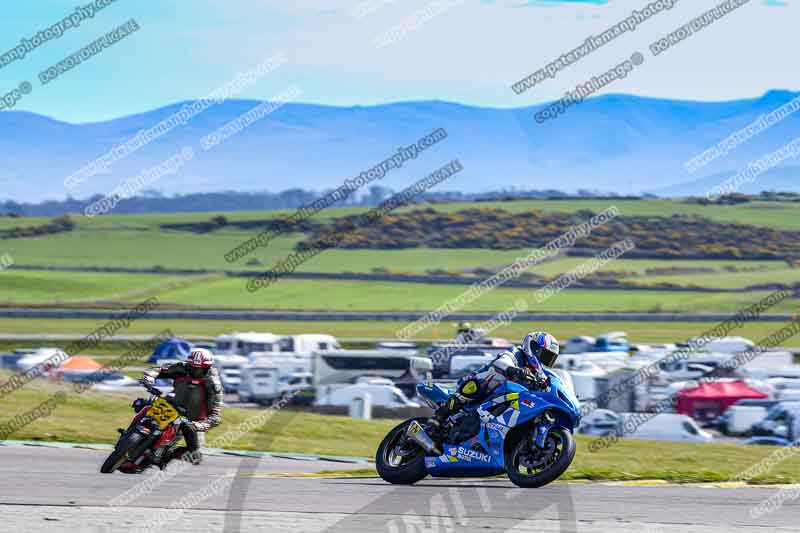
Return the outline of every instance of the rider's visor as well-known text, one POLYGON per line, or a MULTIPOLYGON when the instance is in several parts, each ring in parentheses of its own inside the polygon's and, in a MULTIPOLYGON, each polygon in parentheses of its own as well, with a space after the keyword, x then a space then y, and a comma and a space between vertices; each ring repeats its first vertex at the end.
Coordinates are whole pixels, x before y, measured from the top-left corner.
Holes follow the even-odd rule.
POLYGON ((548 367, 554 367, 554 366, 559 355, 545 349, 541 345, 537 345, 532 347, 533 355, 538 359, 540 363, 548 367))

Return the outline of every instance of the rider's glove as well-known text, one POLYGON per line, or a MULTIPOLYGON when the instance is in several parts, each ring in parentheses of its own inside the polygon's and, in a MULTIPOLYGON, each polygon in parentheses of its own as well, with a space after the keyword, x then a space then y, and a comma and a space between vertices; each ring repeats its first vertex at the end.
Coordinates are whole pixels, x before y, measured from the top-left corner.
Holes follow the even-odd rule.
POLYGON ((141 377, 139 381, 142 385, 146 387, 150 387, 154 386, 155 381, 154 377, 146 374, 141 377))
POLYGON ((196 432, 201 432, 206 431, 206 427, 203 423, 196 421, 190 421, 187 425, 190 429, 196 432))
POLYGON ((547 378, 544 376, 536 373, 527 368, 510 367, 506 372, 508 378, 519 383, 524 384, 528 383, 533 385, 536 389, 543 390, 547 389, 549 385, 547 378))
POLYGON ((547 376, 543 373, 536 373, 530 372, 530 380, 535 386, 539 390, 545 390, 549 389, 550 384, 547 376))
POLYGON ((506 371, 507 377, 513 381, 519 382, 523 380, 525 375, 523 370, 517 367, 509 367, 506 371))

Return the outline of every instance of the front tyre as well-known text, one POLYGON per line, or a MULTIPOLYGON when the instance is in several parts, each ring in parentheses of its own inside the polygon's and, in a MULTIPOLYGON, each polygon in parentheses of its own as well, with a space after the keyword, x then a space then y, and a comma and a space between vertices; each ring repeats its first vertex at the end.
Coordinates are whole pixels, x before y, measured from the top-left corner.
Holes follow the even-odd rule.
POLYGON ((424 461, 425 453, 419 446, 406 440, 405 433, 410 423, 416 420, 422 424, 427 420, 423 418, 405 421, 393 429, 383 440, 378 448, 376 455, 376 469, 381 478, 392 484, 411 485, 425 478, 427 474, 424 461))
POLYGON ((527 434, 512 446, 506 462, 508 478, 516 485, 523 488, 537 488, 548 484, 557 479, 567 470, 574 458, 576 451, 576 445, 572 433, 565 428, 557 427, 551 429, 546 439, 544 449, 537 448, 533 436, 527 434))
POLYGON ((134 432, 126 436, 123 436, 117 444, 112 452, 104 462, 99 472, 106 474, 112 473, 115 471, 127 461, 136 459, 130 456, 131 451, 137 448, 143 437, 141 434, 134 432))

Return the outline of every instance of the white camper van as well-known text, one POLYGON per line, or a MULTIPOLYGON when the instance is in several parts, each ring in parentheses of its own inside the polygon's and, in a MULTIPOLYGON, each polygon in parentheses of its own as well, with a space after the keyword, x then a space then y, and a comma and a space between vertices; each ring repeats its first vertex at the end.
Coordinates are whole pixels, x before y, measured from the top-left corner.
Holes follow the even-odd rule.
POLYGON ((726 361, 731 358, 731 354, 719 353, 699 353, 686 359, 659 363, 659 366, 662 371, 661 377, 670 382, 692 380, 698 379, 710 374, 726 361))
POLYGON ((766 418, 767 414, 767 408, 758 406, 751 406, 733 405, 724 413, 725 425, 722 429, 724 433, 728 435, 738 436, 751 434, 752 426, 766 418))
MULTIPOLYGON (((712 442, 713 435, 701 429, 691 417, 684 415, 668 413, 663 413, 654 416, 635 428, 633 432, 625 432, 625 437, 643 439, 703 443, 712 442)), ((622 428, 626 431, 625 422, 637 414, 624 413, 622 428)))
POLYGON ((737 336, 730 337, 717 338, 708 343, 706 349, 711 352, 717 352, 721 353, 732 354, 747 351, 752 349, 756 346, 752 341, 746 338, 737 336))

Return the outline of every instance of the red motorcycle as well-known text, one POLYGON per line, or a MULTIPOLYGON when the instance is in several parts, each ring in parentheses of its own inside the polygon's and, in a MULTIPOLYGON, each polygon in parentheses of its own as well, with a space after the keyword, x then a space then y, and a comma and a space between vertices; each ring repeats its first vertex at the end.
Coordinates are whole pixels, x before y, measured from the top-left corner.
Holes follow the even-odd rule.
POLYGON ((100 471, 107 474, 118 470, 124 473, 139 473, 153 465, 160 465, 170 451, 175 446, 182 436, 180 429, 182 424, 187 423, 186 412, 182 406, 175 404, 172 398, 164 395, 162 391, 152 386, 146 386, 146 390, 153 395, 147 400, 140 398, 133 402, 132 407, 137 413, 126 430, 119 429, 120 435, 114 449, 102 465, 100 471))

